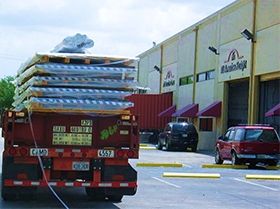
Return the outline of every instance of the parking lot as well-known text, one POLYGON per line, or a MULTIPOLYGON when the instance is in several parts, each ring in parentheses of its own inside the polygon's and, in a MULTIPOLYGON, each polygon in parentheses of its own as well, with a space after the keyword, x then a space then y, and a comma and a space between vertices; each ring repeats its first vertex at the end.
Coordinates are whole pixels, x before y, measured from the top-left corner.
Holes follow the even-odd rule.
MULTIPOLYGON (((136 196, 125 196, 121 202, 115 203, 107 201, 101 202, 93 202, 87 196, 83 188, 54 188, 61 199, 66 203, 69 208, 172 208, 269 208, 279 208, 280 202, 280 181, 274 180, 267 180, 245 179, 245 174, 268 175, 280 175, 280 170, 267 170, 262 167, 251 169, 210 168, 202 168, 203 164, 214 164, 214 152, 204 151, 199 150, 195 153, 190 151, 169 151, 152 149, 148 150, 140 149, 140 159, 136 160, 130 160, 131 165, 138 171, 138 190, 136 196), (163 173, 220 174, 220 178, 187 178, 163 177, 163 173), (135 165, 139 163, 180 163, 183 167, 139 167, 135 165)), ((36 199, 29 201, 25 201, 17 200, 13 202, 6 202, 0 199, 0 208, 64 208, 61 204, 50 191, 48 188, 39 188, 36 199)), ((1 154, 3 149, 3 140, 1 137, 1 154)), ((154 147, 154 145, 148 143, 147 147, 154 147)), ((230 162, 225 162, 225 164, 230 164, 230 162)))

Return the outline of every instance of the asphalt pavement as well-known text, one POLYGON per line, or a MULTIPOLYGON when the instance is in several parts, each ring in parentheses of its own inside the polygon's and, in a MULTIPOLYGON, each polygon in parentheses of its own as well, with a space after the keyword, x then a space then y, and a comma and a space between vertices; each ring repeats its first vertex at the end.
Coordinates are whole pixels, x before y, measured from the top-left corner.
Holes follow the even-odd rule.
MULTIPOLYGON (((280 175, 280 170, 266 170, 261 167, 253 169, 230 169, 202 168, 202 164, 214 164, 214 153, 207 151, 199 151, 195 153, 188 151, 143 150, 140 150, 140 159, 134 160, 130 160, 131 165, 138 171, 138 190, 135 196, 125 196, 121 202, 111 202, 107 201, 97 202, 91 201, 87 196, 83 188, 54 188, 57 194, 69 208, 204 208, 247 208, 280 208, 280 180, 251 180, 245 179, 245 174, 280 175), (178 173, 205 173, 220 174, 221 178, 185 178, 163 177, 163 172, 178 173), (184 167, 136 167, 136 163, 182 163, 184 167)), ((5 202, 0 197, 0 208, 64 208, 61 204, 48 188, 39 188, 36 199, 29 201, 18 200, 11 202, 5 202)), ((2 154, 3 146, 3 139, 0 137, 0 148, 2 154)), ((147 146, 155 146, 151 144, 147 146)))

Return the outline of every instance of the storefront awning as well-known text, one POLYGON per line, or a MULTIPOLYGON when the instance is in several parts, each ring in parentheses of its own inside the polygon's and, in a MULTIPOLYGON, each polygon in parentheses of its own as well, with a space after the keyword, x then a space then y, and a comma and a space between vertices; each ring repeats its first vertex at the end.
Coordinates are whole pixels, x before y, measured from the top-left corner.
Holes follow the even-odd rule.
POLYGON ((280 103, 277 104, 277 105, 267 112, 265 114, 266 117, 271 116, 280 116, 280 103))
POLYGON ((179 110, 171 116, 176 117, 192 117, 190 118, 196 117, 196 115, 198 111, 198 104, 190 104, 179 110))
POLYGON ((216 101, 218 102, 215 102, 206 108, 200 111, 195 115, 197 116, 204 116, 217 117, 221 117, 221 113, 222 103, 221 101, 216 101))
POLYGON ((158 117, 172 117, 172 115, 175 111, 176 109, 176 105, 174 105, 168 108, 162 112, 158 114, 158 117))

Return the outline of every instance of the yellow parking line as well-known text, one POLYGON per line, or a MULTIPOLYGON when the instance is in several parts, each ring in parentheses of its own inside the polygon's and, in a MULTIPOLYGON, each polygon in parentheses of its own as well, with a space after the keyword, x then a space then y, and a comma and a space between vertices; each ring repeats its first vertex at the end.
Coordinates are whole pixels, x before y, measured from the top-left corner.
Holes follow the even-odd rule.
POLYGON ((267 166, 266 169, 269 170, 280 170, 280 166, 267 166))
POLYGON ((203 163, 202 168, 227 168, 242 169, 248 169, 248 166, 246 165, 228 165, 224 164, 220 165, 216 164, 204 164, 203 163))
POLYGON ((140 144, 141 147, 147 147, 147 144, 140 144))
POLYGON ((175 177, 192 178, 220 178, 220 174, 210 173, 163 173, 163 177, 175 177))
POLYGON ((157 150, 157 147, 140 147, 140 149, 145 150, 157 150))
POLYGON ((248 179, 253 179, 268 180, 280 180, 280 175, 245 175, 245 178, 248 179))
POLYGON ((183 167, 183 164, 175 163, 137 163, 136 166, 139 167, 183 167))

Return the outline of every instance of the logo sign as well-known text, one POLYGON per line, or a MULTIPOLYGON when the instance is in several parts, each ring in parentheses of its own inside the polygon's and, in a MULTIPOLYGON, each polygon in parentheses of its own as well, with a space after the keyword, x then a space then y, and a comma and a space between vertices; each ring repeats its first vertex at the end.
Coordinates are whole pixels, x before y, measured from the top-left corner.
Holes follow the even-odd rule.
POLYGON ((170 65, 164 68, 163 71, 162 88, 162 93, 169 92, 176 90, 176 86, 177 72, 177 63, 170 65))
POLYGON ((220 70, 221 74, 226 73, 227 73, 240 70, 241 71, 243 72, 247 67, 247 60, 243 60, 244 56, 241 56, 238 51, 237 49, 232 49, 234 50, 231 50, 228 56, 227 60, 225 60, 223 65, 222 65, 220 70))

